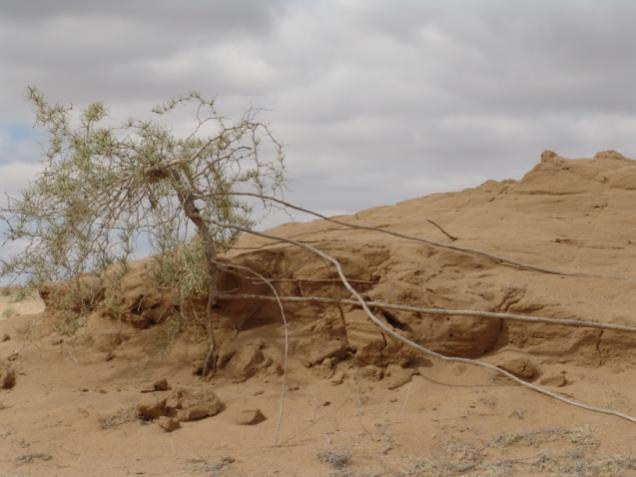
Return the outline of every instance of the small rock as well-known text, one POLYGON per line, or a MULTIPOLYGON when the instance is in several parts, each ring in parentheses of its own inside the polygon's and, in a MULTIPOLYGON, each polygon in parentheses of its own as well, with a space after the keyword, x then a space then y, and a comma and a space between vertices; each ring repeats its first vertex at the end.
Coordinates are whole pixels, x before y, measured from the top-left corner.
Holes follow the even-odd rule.
POLYGON ((526 381, 532 381, 541 374, 539 368, 529 359, 525 357, 506 359, 496 366, 506 371, 507 371, 517 377, 526 381))
POLYGON ((62 337, 58 336, 53 336, 49 341, 51 345, 56 346, 61 344, 65 341, 64 340, 62 337))
POLYGON ((29 454, 26 454, 16 457, 16 462, 18 465, 27 464, 31 464, 37 461, 48 461, 53 458, 50 454, 42 453, 33 453, 29 454))
POLYGON ((235 418, 235 423, 239 425, 256 425, 266 420, 266 418, 262 412, 258 409, 247 409, 241 411, 235 418))
POLYGON ((330 381, 332 385, 336 386, 342 384, 344 381, 345 377, 345 373, 342 371, 337 371, 333 376, 330 381))
POLYGON ((165 378, 157 381, 153 383, 153 387, 155 391, 166 391, 170 389, 170 387, 167 380, 165 378))
POLYGON ((16 384, 16 377, 15 372, 12 367, 7 364, 5 365, 0 365, 0 388, 5 390, 12 389, 16 384))
POLYGON ((154 382, 152 385, 141 390, 142 393, 158 392, 170 390, 171 388, 168 383, 167 379, 163 378, 154 382))
POLYGON ((180 422, 176 419, 170 417, 164 416, 160 416, 157 421, 158 425, 167 432, 171 432, 180 428, 181 426, 180 422))
POLYGON ((550 150, 544 150, 541 155, 541 162, 544 162, 542 163, 553 161, 558 158, 558 154, 550 150))
POLYGON ((107 362, 111 361, 116 357, 115 353, 111 351, 112 352, 108 352, 105 357, 105 361, 107 362))
POLYGON ((9 341, 11 338, 11 337, 8 333, 4 333, 6 334, 3 334, 2 339, 0 341, 3 342, 9 341))
POLYGON ((227 367, 228 371, 237 381, 241 382, 246 380, 255 375, 261 369, 267 365, 266 358, 263 351, 267 346, 264 340, 260 339, 241 348, 232 354, 227 367))
POLYGON ((144 401, 137 405, 137 414, 139 418, 145 421, 150 421, 166 415, 166 398, 159 400, 148 400, 144 401))
POLYGON ((254 392, 253 395, 256 396, 264 394, 264 390, 258 390, 254 392))
POLYGON ((182 388, 174 391, 167 402, 167 407, 171 412, 175 412, 178 420, 182 422, 197 420, 213 416, 221 412, 224 407, 222 403, 215 393, 209 390, 190 390, 182 388))
POLYGON ((368 365, 358 369, 356 375, 358 377, 372 380, 377 381, 381 380, 384 376, 384 370, 381 368, 374 365, 368 365))
POLYGON ((331 402, 327 400, 328 401, 324 401, 322 404, 323 407, 330 406, 331 404, 331 402))
POLYGON ((7 357, 8 362, 9 361, 16 361, 18 360, 20 356, 18 352, 15 352, 11 354, 7 357))
POLYGON ((396 365, 390 365, 387 369, 387 376, 385 379, 386 385, 388 389, 396 389, 410 382, 414 373, 414 370, 406 369, 396 365))
POLYGON ((338 359, 333 357, 331 357, 326 359, 321 363, 325 368, 330 370, 334 368, 338 361, 338 359))
POLYGON ((326 343, 312 350, 309 355, 301 359, 303 363, 308 368, 321 363, 327 359, 336 358, 342 358, 346 357, 348 351, 348 347, 346 343, 335 340, 326 343))
POLYGON ((545 378, 540 381, 540 384, 550 386, 559 387, 563 387, 567 385, 568 381, 565 376, 561 374, 550 376, 545 378))

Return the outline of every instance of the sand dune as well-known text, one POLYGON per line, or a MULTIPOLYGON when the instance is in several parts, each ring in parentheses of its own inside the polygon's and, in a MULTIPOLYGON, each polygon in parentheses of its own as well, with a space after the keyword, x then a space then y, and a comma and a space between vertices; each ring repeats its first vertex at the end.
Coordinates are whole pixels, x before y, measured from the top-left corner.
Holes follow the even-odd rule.
MULTIPOLYGON (((624 420, 572 407, 534 393, 488 371, 463 364, 440 363, 408 349, 382 334, 356 305, 292 302, 286 304, 290 335, 289 374, 279 441, 275 446, 280 402, 283 330, 276 303, 252 298, 222 299, 216 312, 223 367, 210 383, 193 374, 207 350, 204 329, 188 312, 177 323, 176 300, 148 284, 145 261, 134 264, 117 292, 107 289, 95 313, 75 320, 60 305, 63 288, 53 286, 43 291, 46 311, 37 299, 14 304, 9 297, 0 297, 0 315, 11 306, 0 323, 0 362, 16 371, 16 386, 0 392, 0 475, 349 476, 636 476, 636 426, 624 420), (139 422, 137 405, 166 401, 160 413, 183 412, 179 406, 170 407, 178 387, 197 393, 214 392, 225 406, 220 413, 197 421, 183 420, 179 429, 168 433, 153 421, 139 422), (241 425, 258 408, 267 419, 253 425, 241 425), (172 389, 141 393, 164 377, 172 389)), ((428 307, 481 310, 636 325, 636 162, 609 150, 588 159, 568 160, 546 150, 538 164, 519 181, 489 181, 474 189, 423 197, 337 219, 435 241, 435 246, 367 230, 352 230, 323 220, 283 225, 268 233, 308 242, 338 258, 358 291, 370 300, 428 307), (464 249, 480 250, 513 262, 562 273, 547 273, 495 260, 464 249), (431 220, 457 239, 442 233, 431 220)), ((445 355, 479 359, 508 369, 524 379, 585 402, 636 416, 636 334, 477 317, 393 311, 376 307, 375 312, 406 337, 445 355)), ((244 237, 226 258, 274 279, 280 294, 290 297, 349 297, 331 266, 308 251, 256 237, 244 237)), ((269 295, 268 287, 242 274, 223 273, 220 288, 234 294, 269 295)))

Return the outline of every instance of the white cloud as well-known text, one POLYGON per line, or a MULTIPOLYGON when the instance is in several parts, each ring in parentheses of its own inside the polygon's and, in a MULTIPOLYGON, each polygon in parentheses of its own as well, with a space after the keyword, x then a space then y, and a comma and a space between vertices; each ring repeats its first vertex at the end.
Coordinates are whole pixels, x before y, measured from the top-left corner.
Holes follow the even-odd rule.
MULTIPOLYGON (((41 171, 41 167, 39 164, 15 162, 9 162, 0 164, 0 191, 10 195, 15 195, 20 192, 37 173, 41 171)), ((0 200, 4 204, 4 194, 0 200)))
MULTIPOLYGON (((616 148, 628 155, 636 155, 635 122, 631 117, 636 101, 632 91, 636 76, 632 53, 636 32, 631 23, 636 10, 634 2, 546 0, 531 2, 445 0, 441 2, 366 0, 208 2, 186 1, 89 2, 69 0, 56 2, 7 0, 0 7, 0 41, 13 47, 0 50, 0 124, 28 122, 31 111, 21 98, 26 84, 34 83, 53 99, 81 104, 96 99, 107 101, 112 116, 118 119, 144 114, 154 105, 174 95, 196 89, 218 97, 222 111, 235 116, 251 105, 267 109, 260 118, 271 122, 277 135, 287 146, 292 200, 322 210, 351 211, 432 192, 475 185, 485 178, 518 177, 533 165, 545 147, 574 156, 592 155, 597 149, 616 148)), ((18 156, 14 144, 8 157, 7 146, 2 146, 0 163, 30 161, 38 154, 36 146, 18 156)), ((175 127, 183 132, 193 123, 180 111, 175 127)), ((31 171, 28 167, 15 173, 18 183, 31 171)), ((2 187, 14 186, 13 180, 3 179, 2 187)))

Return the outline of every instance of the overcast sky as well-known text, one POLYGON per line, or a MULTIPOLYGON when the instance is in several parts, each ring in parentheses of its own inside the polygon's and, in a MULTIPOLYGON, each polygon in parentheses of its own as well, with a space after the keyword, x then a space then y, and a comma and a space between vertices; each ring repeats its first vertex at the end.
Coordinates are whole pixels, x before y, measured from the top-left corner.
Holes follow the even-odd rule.
POLYGON ((636 27, 636 2, 568 0, 531 1, 375 0, 207 0, 55 0, 1 0, 0 13, 0 192, 19 190, 38 169, 41 147, 23 91, 29 83, 40 88, 50 99, 80 105, 93 100, 106 101, 114 118, 146 114, 154 104, 192 89, 219 98, 223 111, 233 116, 251 105, 266 109, 260 118, 272 123, 275 133, 286 145, 290 184, 289 198, 298 203, 328 213, 348 212, 432 193, 474 186, 489 178, 517 178, 534 165, 543 149, 552 149, 567 157, 590 156, 601 149, 617 149, 629 156, 636 156, 636 27))

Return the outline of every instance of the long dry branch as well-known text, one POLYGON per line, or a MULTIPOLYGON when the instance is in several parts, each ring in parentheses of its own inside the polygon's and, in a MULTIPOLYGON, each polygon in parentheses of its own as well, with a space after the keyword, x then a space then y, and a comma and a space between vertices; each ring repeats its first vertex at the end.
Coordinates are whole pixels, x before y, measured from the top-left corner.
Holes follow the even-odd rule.
POLYGON ((279 412, 276 430, 274 440, 275 445, 278 445, 281 431, 284 411, 284 403, 287 390, 288 370, 289 342, 288 322, 283 304, 280 296, 272 281, 256 271, 246 266, 236 264, 217 261, 213 262, 218 266, 224 268, 232 268, 250 273, 266 284, 270 289, 274 296, 269 298, 277 302, 283 323, 284 333, 283 373, 283 377, 281 387, 281 396, 279 402, 279 412))
MULTIPOLYGON (((379 228, 351 223, 329 217, 309 209, 298 206, 284 200, 272 196, 247 192, 229 192, 230 195, 253 197, 262 200, 274 202, 284 206, 313 216, 332 223, 352 229, 365 230, 384 234, 411 241, 422 243, 437 248, 449 250, 463 254, 484 258, 500 265, 506 266, 517 269, 537 272, 546 274, 571 277, 586 278, 605 278, 619 280, 626 280, 626 277, 616 276, 607 276, 592 274, 569 272, 562 271, 540 267, 505 258, 479 250, 471 248, 442 243, 431 240, 413 236, 379 228)), ((426 219, 452 240, 458 239, 444 230, 437 224, 428 219, 426 219)))
MULTIPOLYGON (((477 317, 543 324, 589 328, 636 333, 636 326, 625 325, 612 323, 604 323, 587 320, 553 318, 503 312, 495 312, 465 309, 453 309, 394 304, 381 301, 366 301, 369 306, 386 309, 442 316, 464 316, 477 317)), ((315 296, 279 296, 283 302, 342 304, 359 305, 357 300, 342 298, 315 296)), ((219 300, 248 299, 270 301, 274 298, 265 295, 245 294, 219 294, 219 300)))
POLYGON ((526 382, 509 372, 489 363, 467 358, 457 357, 450 357, 434 351, 419 344, 402 335, 374 314, 365 300, 349 282, 338 260, 330 255, 315 247, 293 239, 273 235, 232 224, 222 223, 211 219, 210 222, 220 227, 232 229, 271 240, 286 242, 307 250, 322 258, 333 265, 345 286, 365 312, 371 321, 389 336, 425 354, 447 362, 461 363, 479 367, 490 370, 496 373, 507 377, 518 384, 539 393, 576 407, 603 414, 615 416, 636 424, 636 417, 611 409, 591 405, 565 397, 541 386, 526 382))

